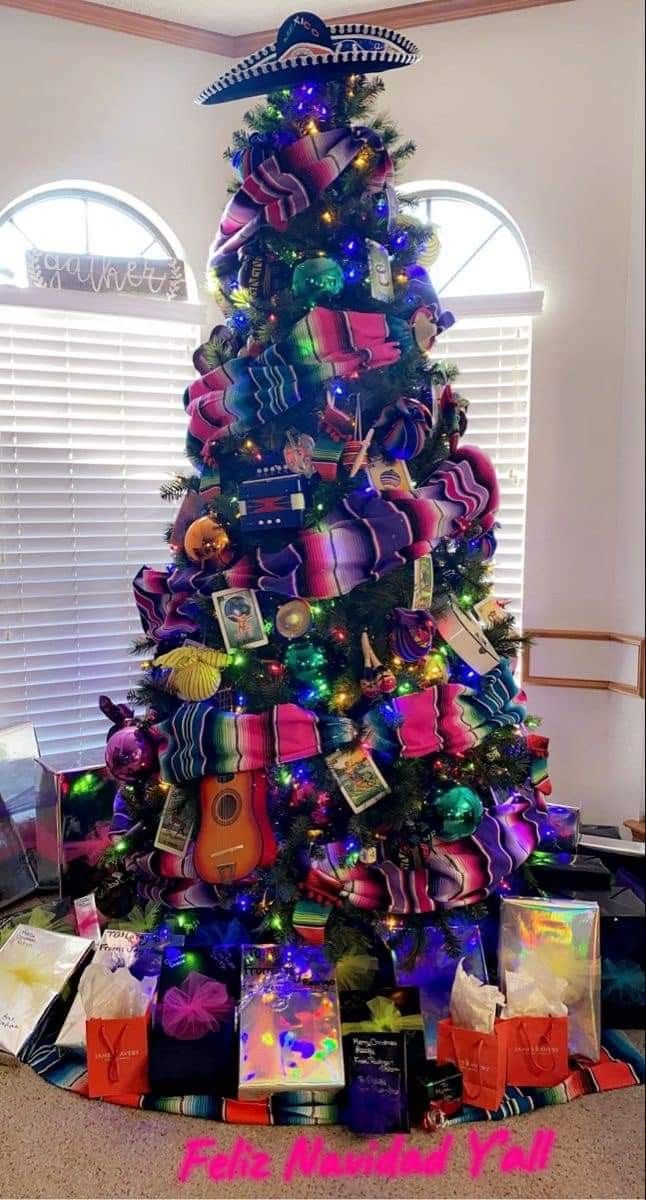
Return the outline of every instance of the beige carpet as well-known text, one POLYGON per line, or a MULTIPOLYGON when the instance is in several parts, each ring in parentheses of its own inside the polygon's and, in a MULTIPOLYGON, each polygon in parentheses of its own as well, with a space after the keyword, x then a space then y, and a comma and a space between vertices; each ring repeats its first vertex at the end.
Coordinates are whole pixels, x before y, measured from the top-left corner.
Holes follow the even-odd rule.
MULTIPOLYGON (((27 1067, 0 1068, 0 1197, 9 1198, 221 1197, 349 1197, 438 1197, 589 1198, 598 1197, 640 1200, 644 1195, 644 1088, 635 1088, 593 1096, 498 1125, 482 1123, 454 1130, 455 1141, 445 1175, 380 1181, 377 1177, 296 1179, 288 1186, 281 1179, 282 1167, 297 1136, 324 1136, 328 1150, 340 1153, 365 1148, 364 1142, 339 1129, 238 1128, 164 1114, 126 1110, 74 1096, 47 1085, 27 1067), (213 1137, 222 1151, 230 1150, 239 1136, 273 1157, 273 1174, 266 1183, 244 1181, 216 1182, 199 1173, 182 1185, 176 1177, 187 1139, 213 1137), (500 1173, 498 1148, 478 1180, 470 1178, 470 1133, 482 1139, 503 1128, 514 1142, 527 1149, 538 1129, 553 1128, 557 1137, 548 1170, 538 1174, 500 1173)), ((427 1153, 438 1145, 438 1138, 417 1133, 405 1142, 427 1153)))

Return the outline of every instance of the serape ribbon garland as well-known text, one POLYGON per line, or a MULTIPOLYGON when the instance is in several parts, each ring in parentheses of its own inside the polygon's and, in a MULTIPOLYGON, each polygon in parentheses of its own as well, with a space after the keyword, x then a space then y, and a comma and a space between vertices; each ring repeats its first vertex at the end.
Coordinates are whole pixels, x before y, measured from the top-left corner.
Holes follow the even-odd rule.
POLYGON ((207 463, 215 460, 217 444, 230 436, 245 433, 255 425, 272 420, 306 400, 315 400, 329 381, 336 377, 346 378, 357 372, 390 366, 398 361, 402 353, 413 348, 413 336, 406 321, 381 314, 328 309, 318 306, 294 325, 281 342, 270 345, 258 356, 242 355, 232 358, 191 383, 185 391, 184 402, 188 415, 187 451, 194 457, 200 455, 207 463))
MULTIPOLYGON (((425 555, 443 538, 454 536, 476 521, 484 530, 491 529, 500 497, 494 468, 486 455, 474 447, 463 446, 454 457, 439 464, 424 486, 413 493, 394 491, 381 494, 360 489, 348 495, 337 510, 328 515, 326 531, 306 531, 280 551, 269 553, 259 548, 252 554, 244 556, 225 573, 227 587, 250 587, 284 596, 323 599, 344 595, 368 580, 381 578, 395 568, 425 555)), ((195 567, 180 568, 167 572, 143 566, 133 580, 134 595, 144 632, 157 641, 195 635, 199 628, 200 609, 195 596, 208 596, 222 587, 222 575, 195 567)))
POLYGON ((321 856, 312 861, 302 886, 306 895, 316 901, 336 905, 347 902, 364 911, 387 911, 392 914, 430 913, 441 908, 455 908, 484 900, 499 883, 522 864, 538 845, 540 812, 538 799, 530 791, 485 812, 476 832, 467 838, 449 842, 437 840, 422 846, 424 865, 409 868, 387 859, 378 864, 369 866, 359 863, 347 867, 347 850, 344 843, 332 843, 323 848, 321 856))
POLYGON ((172 783, 187 782, 211 774, 230 774, 313 757, 353 742, 359 735, 366 746, 386 758, 423 756, 436 752, 461 753, 478 744, 492 729, 521 723, 525 715, 523 700, 506 661, 485 677, 478 692, 457 684, 448 684, 393 700, 365 715, 361 729, 349 718, 331 715, 319 716, 294 704, 280 704, 259 715, 223 712, 211 701, 181 704, 173 715, 156 727, 163 738, 160 759, 162 779, 172 783))
POLYGON ((428 554, 441 539, 454 536, 476 521, 485 529, 492 527, 499 497, 495 473, 488 457, 475 448, 463 447, 455 458, 439 464, 426 484, 414 493, 393 490, 382 494, 364 490, 355 491, 344 499, 337 510, 329 514, 324 531, 306 530, 293 542, 275 552, 266 552, 259 548, 242 558, 224 573, 229 587, 249 587, 283 596, 313 599, 327 599, 346 594, 367 580, 378 580, 396 568, 428 554))
POLYGON ((392 192, 393 164, 380 139, 371 131, 343 127, 308 135, 280 147, 259 137, 233 161, 243 182, 225 207, 218 231, 209 253, 208 266, 213 269, 228 255, 233 253, 250 240, 262 225, 267 224, 278 230, 284 230, 295 215, 306 210, 316 198, 337 179, 369 141, 378 158, 367 184, 371 190, 392 192))

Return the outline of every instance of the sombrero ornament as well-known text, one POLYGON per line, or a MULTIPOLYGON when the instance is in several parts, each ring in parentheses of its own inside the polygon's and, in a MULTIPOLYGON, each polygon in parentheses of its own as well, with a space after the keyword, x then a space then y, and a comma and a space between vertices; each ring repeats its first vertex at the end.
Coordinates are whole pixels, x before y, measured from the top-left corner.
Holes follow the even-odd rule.
POLYGON ((400 33, 378 26, 353 22, 327 26, 317 15, 307 12, 298 12, 287 18, 279 28, 275 42, 247 56, 203 90, 197 98, 197 104, 210 105, 270 92, 284 86, 292 87, 299 83, 316 78, 324 80, 354 73, 361 74, 381 72, 411 65, 419 61, 420 54, 416 46, 400 33))

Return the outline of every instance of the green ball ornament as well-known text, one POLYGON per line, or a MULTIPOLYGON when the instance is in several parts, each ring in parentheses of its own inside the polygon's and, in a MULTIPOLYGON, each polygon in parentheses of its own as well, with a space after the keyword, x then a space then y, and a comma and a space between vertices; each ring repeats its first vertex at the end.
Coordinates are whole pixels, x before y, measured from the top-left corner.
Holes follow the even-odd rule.
POLYGON ((293 272, 292 289, 295 297, 307 300, 315 300, 322 296, 339 294, 344 288, 344 277, 342 268, 335 260, 325 256, 319 256, 312 259, 308 259, 299 264, 293 272))
POLYGON ((431 821, 434 833, 440 840, 449 842, 468 837, 476 831, 484 813, 484 807, 479 795, 467 786, 455 786, 437 796, 433 802, 431 821))
POLYGON ((314 683, 321 672, 321 668, 325 665, 325 656, 320 648, 311 644, 291 641, 287 649, 284 659, 285 664, 294 678, 300 682, 307 683, 314 683))

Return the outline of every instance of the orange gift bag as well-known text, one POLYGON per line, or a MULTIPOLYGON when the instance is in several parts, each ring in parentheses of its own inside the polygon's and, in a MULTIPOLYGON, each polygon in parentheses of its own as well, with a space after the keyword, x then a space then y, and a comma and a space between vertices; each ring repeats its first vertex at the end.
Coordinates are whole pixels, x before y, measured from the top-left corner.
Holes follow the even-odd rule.
POLYGON ((502 1022, 508 1027, 507 1040, 507 1084, 523 1087, 550 1087, 561 1083, 569 1073, 568 1058, 568 1018, 563 1016, 517 1016, 502 1022))
POLYGON ((466 1104, 490 1110, 498 1109, 504 1097, 506 1079, 508 1032, 509 1021, 495 1020, 493 1032, 487 1033, 455 1026, 450 1017, 437 1022, 437 1063, 450 1062, 459 1067, 463 1078, 463 1097, 466 1104))
POLYGON ((148 1015, 134 1017, 89 1019, 86 1024, 88 1091, 91 1098, 118 1096, 133 1093, 143 1094, 148 1091, 148 1015))

